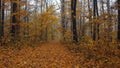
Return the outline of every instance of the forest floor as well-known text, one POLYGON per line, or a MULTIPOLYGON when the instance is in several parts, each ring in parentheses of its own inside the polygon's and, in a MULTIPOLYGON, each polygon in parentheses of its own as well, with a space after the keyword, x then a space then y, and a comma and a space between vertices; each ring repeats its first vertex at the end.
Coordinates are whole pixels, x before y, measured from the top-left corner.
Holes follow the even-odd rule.
POLYGON ((47 44, 43 44, 38 46, 33 47, 29 46, 25 46, 19 49, 7 48, 0 48, 0 68, 72 68, 76 66, 76 59, 68 49, 64 46, 59 43, 51 43, 47 44))
MULTIPOLYGON (((112 54, 111 50, 107 52, 103 51, 102 48, 99 47, 97 52, 92 45, 92 49, 91 50, 91 46, 81 46, 81 50, 77 49, 76 45, 64 45, 60 43, 56 42, 52 42, 50 43, 46 43, 34 46, 29 46, 13 47, 9 46, 9 47, 6 46, 0 47, 0 68, 120 68, 120 50, 117 50, 117 52, 112 52, 116 54, 116 55, 110 55, 112 54), (69 46, 71 47, 68 47, 69 46)), ((116 49, 114 50, 116 51, 116 49)))

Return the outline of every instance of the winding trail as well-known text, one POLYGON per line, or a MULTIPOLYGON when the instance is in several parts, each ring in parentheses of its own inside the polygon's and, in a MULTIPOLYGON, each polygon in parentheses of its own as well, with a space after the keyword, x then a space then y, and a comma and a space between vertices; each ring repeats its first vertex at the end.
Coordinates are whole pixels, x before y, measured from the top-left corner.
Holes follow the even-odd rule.
POLYGON ((65 46, 59 43, 51 42, 53 43, 49 43, 38 46, 32 47, 27 46, 22 48, 19 50, 14 49, 10 49, 6 50, 7 51, 2 50, 0 56, 1 54, 0 59, 0 68, 6 68, 4 67, 9 68, 7 67, 12 68, 77 68, 75 67, 76 65, 76 60, 74 56, 69 51, 65 46))

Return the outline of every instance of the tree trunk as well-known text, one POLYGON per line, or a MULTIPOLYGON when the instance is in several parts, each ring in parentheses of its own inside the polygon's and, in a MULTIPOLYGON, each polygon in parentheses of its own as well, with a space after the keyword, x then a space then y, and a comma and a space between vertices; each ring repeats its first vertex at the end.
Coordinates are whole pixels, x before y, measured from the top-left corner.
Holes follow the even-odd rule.
MULTIPOLYGON (((48 41, 48 27, 46 25, 46 29, 44 30, 46 30, 45 37, 45 41, 48 41)), ((45 0, 46 10, 47 12, 48 8, 48 4, 47 0, 45 0)))
POLYGON ((20 20, 19 22, 20 18, 20 15, 16 12, 18 12, 20 7, 16 2, 18 0, 12 0, 11 4, 12 6, 11 10, 12 8, 12 14, 11 12, 12 16, 12 21, 11 22, 12 26, 11 33, 13 38, 16 39, 14 38, 18 39, 19 38, 20 28, 20 20))
POLYGON ((118 0, 118 39, 120 42, 120 0, 118 0))
MULTIPOLYGON (((99 39, 99 23, 95 22, 94 22, 93 26, 94 24, 93 29, 93 40, 95 41, 99 39)), ((94 13, 93 18, 96 19, 97 19, 98 15, 99 17, 98 9, 97 0, 93 0, 93 8, 94 6, 93 11, 93 15, 94 13)))
POLYGON ((0 0, 0 38, 3 38, 4 34, 4 1, 2 0, 0 0))
POLYGON ((92 38, 92 32, 93 34, 92 29, 93 29, 91 21, 92 21, 92 17, 91 19, 92 14, 91 11, 92 13, 90 6, 90 0, 88 0, 88 4, 89 16, 90 28, 90 34, 92 38))
POLYGON ((65 35, 64 37, 65 33, 65 0, 62 0, 61 3, 62 4, 61 7, 61 17, 62 27, 62 31, 63 41, 65 41, 65 35))
POLYGON ((71 0, 71 16, 72 20, 71 18, 72 22, 72 26, 73 36, 73 42, 76 43, 78 42, 77 30, 76 25, 76 8, 77 0, 71 0))

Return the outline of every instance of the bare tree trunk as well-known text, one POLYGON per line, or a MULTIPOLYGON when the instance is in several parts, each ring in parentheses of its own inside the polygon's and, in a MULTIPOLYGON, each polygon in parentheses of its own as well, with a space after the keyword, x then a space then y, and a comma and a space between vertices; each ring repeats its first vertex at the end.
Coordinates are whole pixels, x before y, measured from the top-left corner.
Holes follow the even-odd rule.
POLYGON ((72 20, 71 18, 72 22, 72 26, 73 36, 73 42, 76 43, 78 42, 77 30, 76 25, 76 10, 77 0, 71 0, 71 16, 72 20))
POLYGON ((20 18, 19 14, 15 14, 19 11, 20 6, 15 2, 18 0, 12 0, 11 4, 12 6, 11 10, 12 8, 12 14, 11 12, 12 16, 12 21, 11 22, 12 26, 11 33, 13 38, 15 39, 19 39, 20 27, 20 23, 19 19, 20 21, 19 17, 20 18))
POLYGON ((112 22, 111 17, 111 13, 110 4, 110 0, 107 0, 107 10, 109 15, 108 18, 108 42, 111 42, 112 40, 111 31, 112 33, 112 24, 111 20, 112 22))
MULTIPOLYGON (((46 25, 46 30, 45 37, 46 35, 45 39, 47 42, 48 38, 48 27, 46 25)), ((45 0, 46 10, 48 10, 48 4, 47 0, 45 0)))
MULTIPOLYGON (((28 25, 29 20, 29 14, 25 16, 24 18, 25 24, 26 22, 28 25)), ((26 29, 25 30, 25 35, 29 35, 29 26, 27 25, 26 29)), ((26 0, 25 5, 25 10, 29 12, 28 9, 28 0, 26 0)))
MULTIPOLYGON (((41 29, 40 33, 41 31, 40 36, 40 38, 42 42, 44 38, 43 37, 43 30, 41 29)), ((43 0, 41 0, 41 7, 40 5, 41 9, 41 14, 43 11, 43 0)), ((42 28, 43 24, 42 22, 40 26, 41 26, 42 28)))
POLYGON ((65 0, 62 0, 61 3, 62 4, 61 7, 61 17, 62 27, 62 31, 63 41, 65 41, 65 35, 64 37, 65 33, 65 0))
MULTIPOLYGON (((99 24, 95 22, 94 22, 93 26, 94 24, 93 29, 93 40, 95 41, 99 39, 99 24)), ((93 14, 94 19, 98 19, 97 18, 99 15, 98 11, 98 7, 97 0, 93 0, 93 5, 94 9, 93 7, 93 12, 94 16, 93 14)))
POLYGON ((118 34, 117 35, 119 36, 117 37, 120 42, 120 0, 118 0, 118 34))
POLYGON ((92 30, 93 29, 91 21, 92 21, 92 17, 91 19, 92 14, 91 11, 92 13, 90 6, 90 0, 88 0, 88 4, 89 16, 90 28, 90 32, 91 38, 93 34, 91 33, 93 33, 92 30))
POLYGON ((3 38, 4 34, 4 1, 2 0, 0 0, 0 38, 3 38))

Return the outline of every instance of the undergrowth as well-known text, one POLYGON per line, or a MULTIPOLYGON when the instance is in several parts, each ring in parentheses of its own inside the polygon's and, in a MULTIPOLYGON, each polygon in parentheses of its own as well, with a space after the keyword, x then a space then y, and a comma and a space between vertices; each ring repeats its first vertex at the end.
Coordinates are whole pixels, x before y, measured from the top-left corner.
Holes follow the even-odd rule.
POLYGON ((88 40, 86 44, 86 41, 79 44, 80 45, 72 44, 68 44, 66 45, 71 52, 76 56, 78 57, 76 58, 80 60, 77 61, 79 64, 78 63, 79 67, 83 67, 92 68, 90 67, 94 68, 92 67, 99 68, 119 68, 120 66, 120 44, 119 44, 116 42, 103 43, 103 40, 101 44, 100 40, 99 42, 91 41, 90 43, 88 40))

